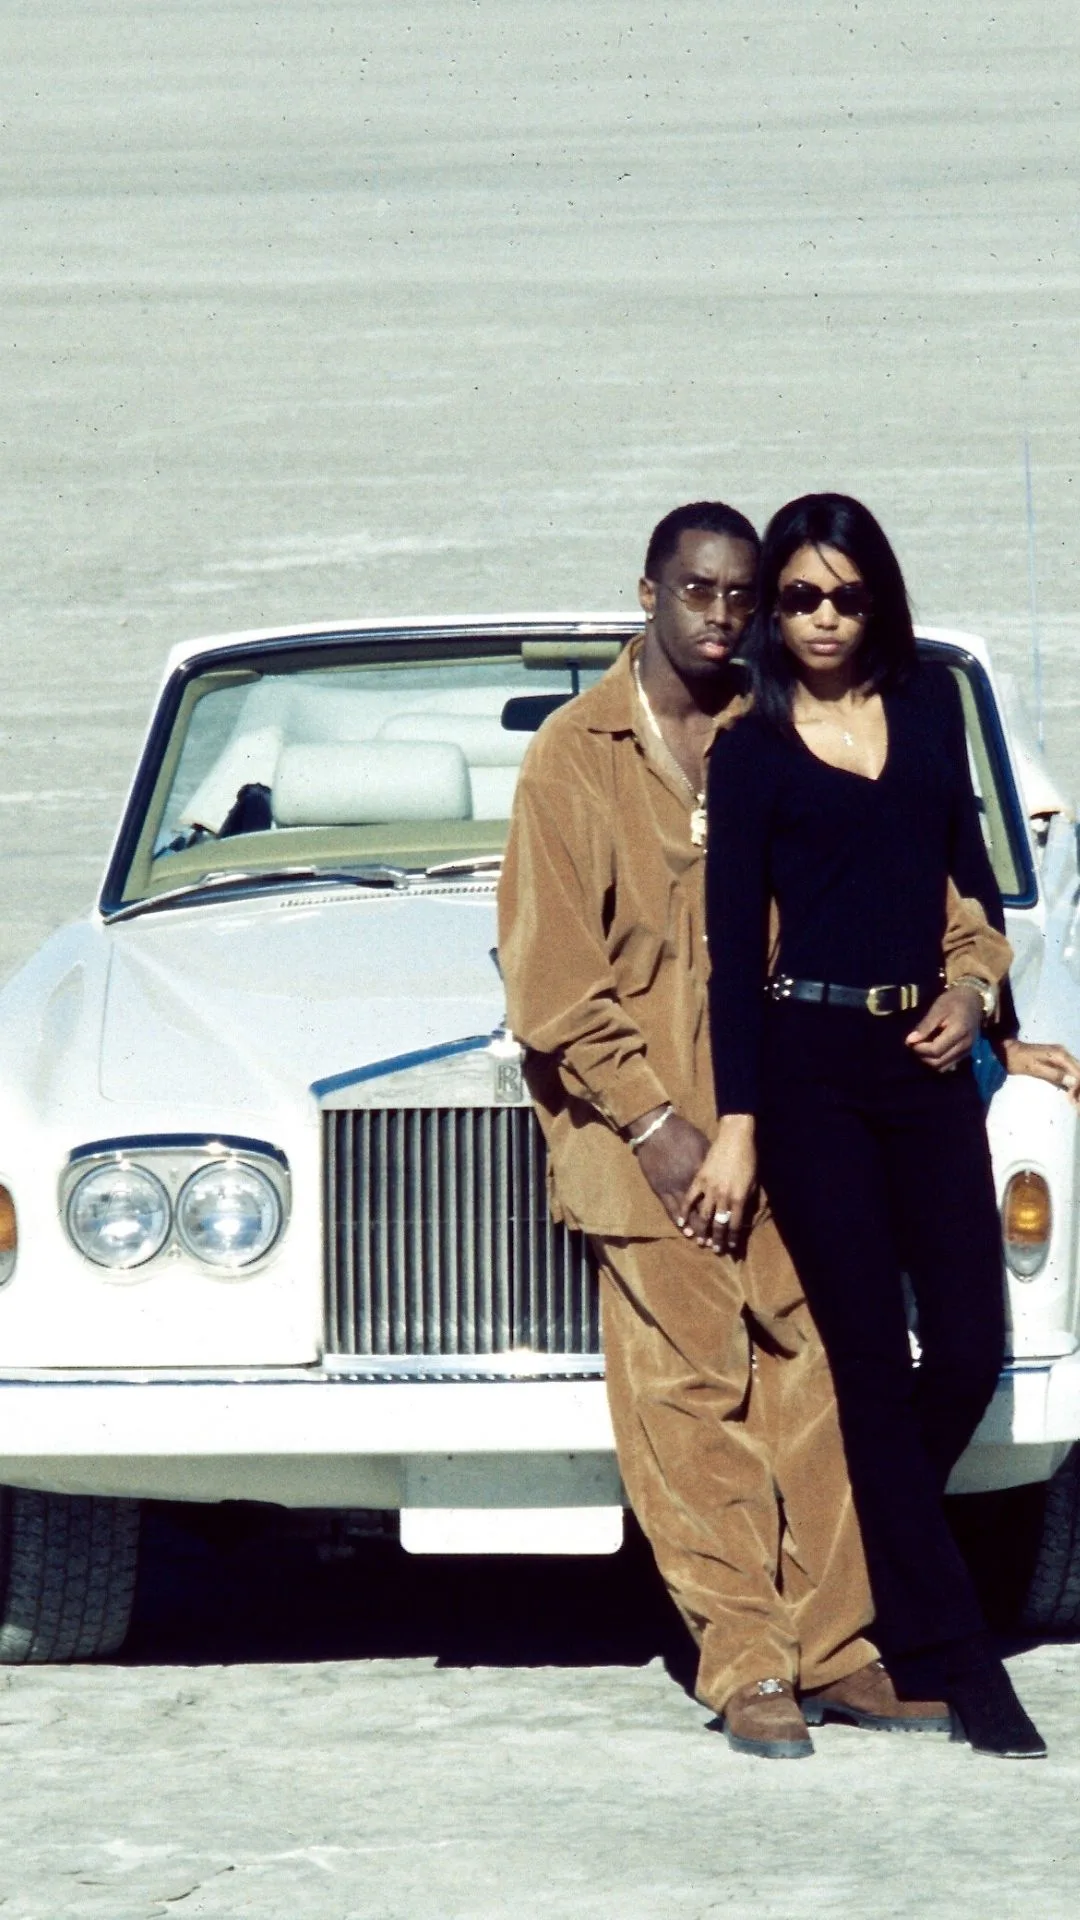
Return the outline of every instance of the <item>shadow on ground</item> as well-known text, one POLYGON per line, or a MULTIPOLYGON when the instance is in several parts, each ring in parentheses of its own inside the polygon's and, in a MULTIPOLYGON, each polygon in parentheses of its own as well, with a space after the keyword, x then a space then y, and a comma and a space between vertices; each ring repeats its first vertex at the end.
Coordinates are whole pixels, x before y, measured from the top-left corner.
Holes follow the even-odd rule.
MULTIPOLYGON (((394 1539, 360 1538, 316 1515, 286 1515, 277 1509, 236 1503, 206 1508, 150 1504, 146 1510, 139 1587, 124 1662, 181 1664, 426 1657, 448 1666, 588 1666, 644 1664, 659 1656, 683 1685, 693 1676, 693 1651, 640 1534, 630 1521, 623 1550, 604 1558, 432 1558, 407 1556, 394 1539)), ((977 1579, 989 1617, 1013 1648, 1023 1643, 1010 1630, 1022 1603, 1041 1519, 1040 1489, 1022 1489, 1006 1494, 972 1496, 950 1502, 954 1527, 977 1579)))
POLYGON ((678 1667, 684 1635, 639 1533, 632 1531, 619 1555, 584 1558, 411 1557, 392 1539, 351 1538, 346 1530, 328 1529, 316 1516, 284 1515, 273 1509, 228 1503, 211 1509, 148 1505, 134 1618, 123 1657, 130 1662, 231 1662, 430 1657, 445 1665, 571 1665, 642 1664, 661 1654, 678 1667))

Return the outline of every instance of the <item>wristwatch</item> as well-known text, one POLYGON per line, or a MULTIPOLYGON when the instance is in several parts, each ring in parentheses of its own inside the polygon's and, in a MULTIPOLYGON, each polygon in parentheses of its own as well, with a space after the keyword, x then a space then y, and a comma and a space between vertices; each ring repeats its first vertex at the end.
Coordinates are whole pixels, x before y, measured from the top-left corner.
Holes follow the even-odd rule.
POLYGON ((970 975, 962 975, 950 982, 950 986, 957 987, 962 986, 970 988, 978 996, 982 1010, 982 1019, 984 1024, 993 1020, 998 1010, 999 993, 996 986, 978 976, 970 975))

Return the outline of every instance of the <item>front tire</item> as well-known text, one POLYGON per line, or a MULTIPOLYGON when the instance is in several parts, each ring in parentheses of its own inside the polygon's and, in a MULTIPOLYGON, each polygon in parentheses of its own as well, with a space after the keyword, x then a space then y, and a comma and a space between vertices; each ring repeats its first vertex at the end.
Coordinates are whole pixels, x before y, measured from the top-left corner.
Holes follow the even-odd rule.
POLYGON ((1021 1622, 1027 1629, 1054 1634, 1069 1634, 1080 1630, 1080 1444, 1075 1445, 1047 1485, 1042 1532, 1033 1573, 1021 1622))
POLYGON ((46 1493, 0 1487, 0 1664, 85 1661, 117 1652, 126 1637, 134 1600, 140 1520, 139 1501, 46 1493))

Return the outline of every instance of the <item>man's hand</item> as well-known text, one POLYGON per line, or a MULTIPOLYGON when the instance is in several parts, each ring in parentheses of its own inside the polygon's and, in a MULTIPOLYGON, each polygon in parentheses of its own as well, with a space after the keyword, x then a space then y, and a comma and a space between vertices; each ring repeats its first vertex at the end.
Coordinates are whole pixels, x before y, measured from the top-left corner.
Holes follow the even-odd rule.
POLYGON ((1045 1080, 1060 1088, 1075 1107, 1080 1107, 1080 1062, 1062 1045, 1055 1043, 1030 1043, 1012 1037, 1002 1042, 1000 1050, 1008 1074, 1026 1075, 1045 1080))
MULTIPOLYGON (((663 1125, 638 1151, 636 1157, 646 1179, 674 1223, 682 1225, 683 1199, 709 1148, 708 1137, 676 1112, 672 1112, 663 1125)), ((642 1133, 662 1110, 658 1108, 640 1117, 630 1129, 631 1136, 642 1133)))
POLYGON ((980 1031, 983 1009, 978 994, 970 987, 958 985, 942 992, 919 1023, 906 1037, 905 1044, 929 1066, 940 1072, 949 1070, 968 1055, 980 1031))
POLYGON ((697 1237, 700 1244, 711 1246, 716 1253, 734 1252, 741 1243, 746 1211, 756 1178, 755 1121, 751 1114, 728 1114, 720 1119, 716 1136, 704 1160, 686 1192, 683 1220, 679 1221, 688 1237, 697 1237))

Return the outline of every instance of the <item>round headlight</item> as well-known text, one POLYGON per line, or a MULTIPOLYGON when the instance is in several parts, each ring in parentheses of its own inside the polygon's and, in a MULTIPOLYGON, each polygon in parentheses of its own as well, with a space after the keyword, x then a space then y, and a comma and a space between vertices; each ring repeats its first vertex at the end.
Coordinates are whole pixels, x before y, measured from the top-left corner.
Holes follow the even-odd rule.
POLYGON ((183 1245, 194 1258, 207 1265, 228 1270, 244 1268, 263 1257, 281 1232, 282 1208, 278 1193, 269 1178, 253 1166, 232 1161, 216 1163, 198 1171, 186 1181, 177 1203, 177 1229, 183 1245))
POLYGON ((142 1265, 161 1250, 170 1232, 170 1198, 159 1178, 140 1166, 119 1163, 100 1167, 84 1176, 76 1185, 67 1204, 68 1233, 78 1250, 94 1263, 107 1268, 128 1269, 142 1265))

